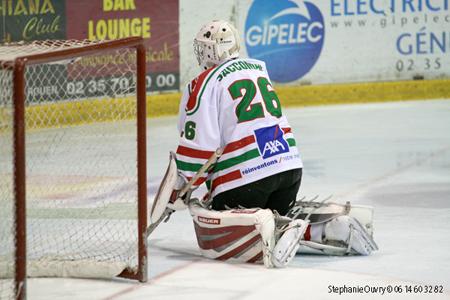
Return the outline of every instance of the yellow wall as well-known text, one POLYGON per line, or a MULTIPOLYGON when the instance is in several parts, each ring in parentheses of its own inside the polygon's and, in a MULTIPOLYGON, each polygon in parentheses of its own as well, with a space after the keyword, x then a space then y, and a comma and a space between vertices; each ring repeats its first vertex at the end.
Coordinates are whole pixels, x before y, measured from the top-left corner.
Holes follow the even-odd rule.
MULTIPOLYGON (((450 80, 420 80, 416 81, 383 82, 375 83, 365 83, 322 85, 302 86, 274 86, 279 97, 283 107, 325 105, 334 104, 363 103, 376 102, 399 101, 445 98, 450 99, 450 80)), ((148 97, 148 115, 151 117, 177 114, 180 95, 179 93, 157 95, 148 97)))
MULTIPOLYGON (((337 104, 380 102, 435 99, 439 98, 450 99, 450 80, 422 80, 418 81, 408 81, 325 85, 301 86, 276 86, 275 89, 284 107, 307 106, 337 104)), ((51 127, 94 122, 112 121, 120 114, 120 119, 134 118, 134 100, 130 98, 122 99, 115 99, 83 100, 75 102, 61 102, 49 104, 34 105, 27 108, 27 127, 34 128, 51 127)), ((147 117, 157 117, 177 114, 181 93, 171 93, 147 96, 147 117)), ((4 110, 0 115, 4 122, 12 115, 4 110)))

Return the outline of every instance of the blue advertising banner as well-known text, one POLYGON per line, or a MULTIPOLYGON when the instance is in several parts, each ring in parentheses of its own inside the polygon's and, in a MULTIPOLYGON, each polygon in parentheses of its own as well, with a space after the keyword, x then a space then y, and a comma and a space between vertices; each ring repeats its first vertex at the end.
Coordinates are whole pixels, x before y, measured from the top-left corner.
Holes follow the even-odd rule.
POLYGON ((244 0, 238 2, 238 27, 242 34, 245 55, 266 61, 272 80, 281 83, 296 83, 305 84, 371 81, 388 80, 446 78, 450 77, 450 0, 331 0, 323 1, 301 0, 244 0))

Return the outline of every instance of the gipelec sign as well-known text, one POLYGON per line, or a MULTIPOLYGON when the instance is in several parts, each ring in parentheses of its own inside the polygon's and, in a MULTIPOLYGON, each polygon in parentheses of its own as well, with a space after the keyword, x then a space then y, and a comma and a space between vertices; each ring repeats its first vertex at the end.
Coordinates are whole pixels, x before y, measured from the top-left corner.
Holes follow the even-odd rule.
POLYGON ((331 12, 331 16, 342 16, 365 15, 373 14, 386 15, 394 14, 398 13, 403 14, 407 13, 428 12, 433 12, 448 11, 450 0, 374 0, 330 0, 331 12))
POLYGON ((272 80, 283 83, 299 80, 313 68, 321 54, 324 40, 324 21, 322 13, 312 1, 298 0, 255 0, 250 7, 245 24, 245 43, 248 56, 265 61, 272 80))

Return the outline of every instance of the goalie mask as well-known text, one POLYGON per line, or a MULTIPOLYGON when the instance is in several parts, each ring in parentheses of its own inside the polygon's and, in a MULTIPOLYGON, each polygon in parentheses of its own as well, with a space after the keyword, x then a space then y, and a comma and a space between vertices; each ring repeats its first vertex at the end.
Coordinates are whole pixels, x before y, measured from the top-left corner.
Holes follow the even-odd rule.
POLYGON ((197 34, 194 40, 194 50, 198 63, 202 70, 205 70, 217 65, 226 60, 239 57, 240 46, 238 33, 234 26, 225 21, 217 20, 219 21, 213 21, 203 26, 197 34))

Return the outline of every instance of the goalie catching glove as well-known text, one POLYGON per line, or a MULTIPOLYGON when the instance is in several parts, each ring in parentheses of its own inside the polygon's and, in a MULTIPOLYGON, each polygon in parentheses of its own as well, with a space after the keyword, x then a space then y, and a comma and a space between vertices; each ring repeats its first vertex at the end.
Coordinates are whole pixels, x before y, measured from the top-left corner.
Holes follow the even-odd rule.
POLYGON ((178 171, 176 163, 176 154, 170 151, 169 164, 159 188, 151 209, 150 218, 152 223, 147 230, 147 237, 163 220, 167 221, 172 212, 178 210, 185 209, 191 200, 190 198, 196 182, 218 159, 223 154, 223 148, 218 148, 201 167, 193 177, 188 182, 178 171))

